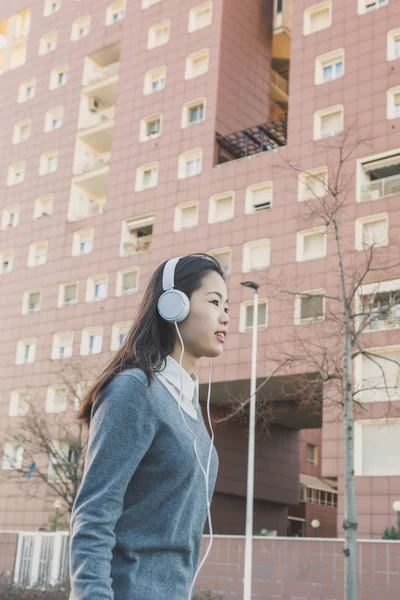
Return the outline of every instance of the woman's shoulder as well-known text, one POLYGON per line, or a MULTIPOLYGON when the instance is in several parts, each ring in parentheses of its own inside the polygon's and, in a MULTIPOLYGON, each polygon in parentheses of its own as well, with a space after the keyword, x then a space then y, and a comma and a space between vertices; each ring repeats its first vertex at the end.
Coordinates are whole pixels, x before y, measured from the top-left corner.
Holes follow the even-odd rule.
POLYGON ((147 386, 148 381, 146 373, 143 369, 139 368, 129 368, 120 372, 114 376, 113 381, 123 384, 126 378, 134 379, 146 386, 147 386))

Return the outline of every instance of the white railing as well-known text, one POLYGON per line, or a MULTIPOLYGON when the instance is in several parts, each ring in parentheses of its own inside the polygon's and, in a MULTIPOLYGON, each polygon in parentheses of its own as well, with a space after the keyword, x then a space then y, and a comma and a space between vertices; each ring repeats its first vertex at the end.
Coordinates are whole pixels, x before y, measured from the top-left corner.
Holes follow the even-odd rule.
POLYGON ((139 237, 134 240, 127 242, 123 243, 124 255, 132 255, 137 253, 141 251, 146 251, 151 249, 152 235, 145 236, 139 237))
POLYGON ((100 154, 93 157, 87 159, 78 169, 78 173, 80 174, 95 170, 105 166, 109 164, 110 158, 110 152, 100 154))
POLYGON ((79 129, 84 129, 98 125, 114 119, 115 115, 115 106, 111 106, 103 110, 94 113, 90 113, 84 116, 81 121, 79 125, 79 129))
POLYGON ((69 577, 68 553, 69 539, 69 532, 33 532, 31 533, 18 533, 18 540, 14 574, 14 583, 19 585, 28 587, 35 586, 47 586, 65 582, 69 577))
POLYGON ((370 183, 362 185, 361 192, 361 200, 371 200, 380 198, 391 195, 400 193, 400 174, 372 181, 370 183))
POLYGON ((400 327, 400 305, 396 305, 391 308, 387 310, 381 309, 372 309, 371 313, 371 319, 366 326, 366 330, 380 330, 395 329, 400 327))
POLYGON ((106 66, 102 68, 99 68, 88 74, 87 76, 85 85, 91 84, 95 82, 103 80, 113 76, 119 73, 119 69, 120 65, 119 60, 106 66))
POLYGON ((283 92, 286 94, 288 93, 288 81, 283 77, 276 71, 273 68, 271 71, 271 82, 283 92))

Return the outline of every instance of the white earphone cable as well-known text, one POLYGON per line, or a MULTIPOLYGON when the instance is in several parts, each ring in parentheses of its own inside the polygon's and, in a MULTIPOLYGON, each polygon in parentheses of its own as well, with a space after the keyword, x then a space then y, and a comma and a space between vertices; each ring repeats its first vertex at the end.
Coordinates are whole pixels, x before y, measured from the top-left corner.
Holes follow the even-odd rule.
POLYGON ((212 427, 210 409, 210 397, 212 373, 212 360, 209 358, 209 383, 207 401, 207 410, 208 420, 211 432, 211 440, 210 449, 208 454, 207 467, 207 471, 205 471, 198 455, 196 441, 197 443, 196 435, 188 425, 182 411, 181 405, 181 401, 183 393, 183 369, 182 362, 184 351, 184 344, 176 321, 174 322, 182 347, 182 352, 180 357, 181 377, 181 388, 178 406, 183 420, 187 428, 192 434, 194 437, 194 451, 201 469, 205 478, 207 512, 210 535, 210 541, 205 554, 201 562, 196 571, 189 593, 188 600, 191 600, 194 586, 197 576, 203 565, 210 551, 213 541, 213 534, 210 508, 209 489, 209 476, 214 437, 214 432, 212 427))

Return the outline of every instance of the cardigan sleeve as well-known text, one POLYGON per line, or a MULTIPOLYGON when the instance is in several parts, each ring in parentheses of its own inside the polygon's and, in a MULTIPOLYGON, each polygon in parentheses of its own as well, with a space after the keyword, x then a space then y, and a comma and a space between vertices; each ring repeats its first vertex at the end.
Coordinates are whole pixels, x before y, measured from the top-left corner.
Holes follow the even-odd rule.
POLYGON ((120 373, 107 385, 93 409, 84 472, 80 488, 74 503, 71 519, 70 556, 71 600, 114 600, 110 577, 112 552, 115 545, 115 526, 122 512, 124 496, 128 485, 136 469, 152 443, 157 427, 153 409, 146 393, 144 384, 132 374, 120 373))

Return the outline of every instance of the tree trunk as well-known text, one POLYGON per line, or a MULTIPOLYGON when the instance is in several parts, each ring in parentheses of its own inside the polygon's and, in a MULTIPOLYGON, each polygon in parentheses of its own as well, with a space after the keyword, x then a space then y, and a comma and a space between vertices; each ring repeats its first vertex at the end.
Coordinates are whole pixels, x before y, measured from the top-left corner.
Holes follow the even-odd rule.
MULTIPOLYGON (((345 576, 344 587, 345 591, 344 596, 344 600, 357 600, 357 521, 356 496, 354 470, 354 418, 352 388, 351 338, 350 330, 346 325, 344 361, 344 430, 345 452, 344 513, 344 521, 343 526, 345 533, 345 541, 344 556, 345 560, 344 571, 345 576)), ((348 316, 348 310, 346 310, 346 319, 348 316)))

